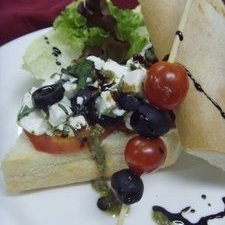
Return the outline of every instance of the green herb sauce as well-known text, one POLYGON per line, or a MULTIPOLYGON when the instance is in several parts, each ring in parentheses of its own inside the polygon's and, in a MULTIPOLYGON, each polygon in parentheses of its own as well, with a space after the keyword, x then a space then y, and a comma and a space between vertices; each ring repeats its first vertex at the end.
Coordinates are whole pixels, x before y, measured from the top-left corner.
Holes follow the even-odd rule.
POLYGON ((92 131, 89 138, 90 147, 90 151, 92 156, 96 163, 99 173, 99 179, 92 181, 92 186, 96 192, 97 191, 100 195, 100 197, 104 197, 104 199, 107 204, 107 209, 104 211, 113 215, 119 215, 122 205, 116 198, 112 190, 107 183, 105 176, 106 161, 105 160, 105 153, 103 148, 101 145, 101 139, 102 129, 101 127, 96 125, 92 130, 92 131))
POLYGON ((152 213, 152 217, 154 221, 157 225, 173 225, 173 224, 166 215, 161 212, 155 211, 152 213))

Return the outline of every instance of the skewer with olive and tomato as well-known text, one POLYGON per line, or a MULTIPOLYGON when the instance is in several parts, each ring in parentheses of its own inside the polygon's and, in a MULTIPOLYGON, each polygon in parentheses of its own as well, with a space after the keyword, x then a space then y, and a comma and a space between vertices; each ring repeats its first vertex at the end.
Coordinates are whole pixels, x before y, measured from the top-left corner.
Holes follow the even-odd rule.
POLYGON ((145 173, 149 173, 159 168, 165 161, 167 153, 166 147, 163 141, 160 137, 168 131, 172 125, 172 121, 167 110, 172 110, 179 106, 184 99, 187 93, 189 85, 188 78, 185 68, 181 65, 176 63, 171 63, 163 61, 159 61, 152 65, 148 70, 148 75, 144 84, 144 91, 149 103, 139 106, 134 112, 131 117, 131 125, 138 135, 133 136, 127 143, 125 151, 125 159, 129 168, 128 170, 123 170, 113 174, 111 181, 111 185, 118 199, 124 204, 129 205, 139 201, 142 198, 144 186, 140 176, 145 173))

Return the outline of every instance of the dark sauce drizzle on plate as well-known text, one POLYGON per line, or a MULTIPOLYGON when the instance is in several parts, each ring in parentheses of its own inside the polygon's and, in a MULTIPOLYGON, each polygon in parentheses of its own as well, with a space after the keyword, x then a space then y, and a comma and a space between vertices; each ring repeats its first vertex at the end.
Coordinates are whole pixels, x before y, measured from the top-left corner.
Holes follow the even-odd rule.
POLYGON ((47 36, 44 36, 44 37, 46 44, 50 45, 52 48, 52 54, 56 59, 56 65, 61 66, 61 62, 59 61, 58 60, 59 55, 61 55, 62 54, 60 50, 56 47, 52 46, 51 45, 47 36))
POLYGON ((188 211, 191 207, 187 207, 182 210, 178 213, 172 213, 167 210, 164 208, 160 206, 153 206, 153 212, 159 212, 166 216, 169 220, 169 221, 173 222, 174 221, 178 222, 182 222, 182 224, 187 225, 205 225, 209 224, 207 222, 210 220, 222 218, 225 216, 225 197, 223 197, 222 200, 224 204, 224 210, 215 214, 210 215, 203 217, 196 223, 192 223, 183 217, 183 213, 188 211))
POLYGON ((202 92, 210 102, 215 106, 220 113, 223 118, 224 120, 225 118, 225 113, 222 109, 220 105, 206 93, 202 87, 193 77, 189 71, 187 71, 187 74, 192 81, 197 91, 202 92))
POLYGON ((176 35, 180 36, 179 37, 179 40, 182 41, 183 41, 184 37, 182 32, 178 30, 176 33, 176 35))

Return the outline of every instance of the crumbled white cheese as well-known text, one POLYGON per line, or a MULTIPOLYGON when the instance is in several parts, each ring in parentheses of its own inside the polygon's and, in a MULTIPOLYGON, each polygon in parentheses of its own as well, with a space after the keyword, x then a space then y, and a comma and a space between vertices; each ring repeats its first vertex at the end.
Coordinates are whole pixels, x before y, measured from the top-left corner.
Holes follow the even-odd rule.
POLYGON ((100 96, 96 99, 96 103, 97 109, 99 115, 103 114, 105 111, 116 107, 116 103, 113 98, 110 92, 111 91, 105 91, 101 92, 100 96))
POLYGON ((94 62, 95 66, 95 67, 97 70, 101 70, 105 62, 105 61, 98 57, 94 56, 89 56, 85 59, 87 59, 94 62))
POLYGON ((58 126, 59 124, 64 123, 67 119, 68 115, 71 115, 72 113, 70 101, 65 97, 62 100, 56 103, 49 107, 49 116, 48 120, 50 124, 54 127, 58 126))
POLYGON ((90 85, 97 88, 99 87, 99 82, 97 80, 92 84, 90 85))
POLYGON ((45 80, 42 84, 42 86, 52 85, 58 83, 56 82, 60 81, 61 77, 60 74, 54 74, 54 75, 51 79, 45 80))
POLYGON ((130 70, 127 66, 121 65, 114 61, 110 59, 109 58, 103 66, 103 70, 108 71, 114 72, 112 73, 114 74, 116 78, 115 82, 118 83, 121 79, 122 78, 127 74, 130 70))
POLYGON ((126 64, 126 67, 127 65, 130 69, 132 65, 133 66, 134 66, 138 69, 142 67, 140 63, 138 61, 134 60, 132 59, 134 58, 132 58, 128 60, 126 64))
POLYGON ((131 111, 130 113, 129 113, 124 116, 124 120, 126 128, 130 130, 134 130, 133 129, 130 124, 130 120, 132 113, 131 111))
POLYGON ((61 75, 61 80, 70 81, 71 83, 75 83, 77 80, 77 78, 70 75, 64 74, 61 75))
POLYGON ((25 93, 25 94, 22 101, 22 105, 21 109, 22 108, 25 106, 29 107, 27 108, 31 108, 33 107, 32 94, 33 93, 38 89, 34 87, 32 87, 30 91, 25 93))
POLYGON ((126 94, 127 91, 125 87, 128 86, 133 87, 130 89, 129 87, 128 91, 129 93, 132 88, 132 92, 135 93, 142 93, 143 84, 145 79, 147 75, 147 74, 146 70, 142 69, 137 69, 132 71, 131 71, 124 76, 123 81, 125 85, 123 85, 123 92, 125 92, 126 94))
POLYGON ((64 95, 69 99, 73 97, 77 88, 77 84, 75 83, 73 83, 69 81, 68 81, 64 83, 63 86, 65 90, 65 91, 64 95))
POLYGON ((123 116, 126 111, 122 109, 116 108, 112 110, 113 114, 117 115, 118 116, 123 116))
POLYGON ((70 116, 68 123, 69 121, 69 123, 76 131, 87 127, 88 125, 87 121, 85 120, 84 116, 80 115, 79 116, 71 117, 70 116))
POLYGON ((76 100, 77 104, 82 105, 84 100, 84 98, 83 98, 79 96, 78 96, 76 100))
POLYGON ((149 42, 148 44, 144 46, 144 47, 140 53, 141 56, 144 56, 146 51, 147 50, 151 48, 152 46, 151 42, 150 44, 149 42))
POLYGON ((92 82, 92 78, 91 77, 87 77, 86 82, 88 83, 92 82))
POLYGON ((46 120, 43 117, 41 110, 36 110, 23 117, 19 122, 20 126, 24 128, 27 131, 36 135, 40 135, 44 134, 50 129, 48 124, 46 120))

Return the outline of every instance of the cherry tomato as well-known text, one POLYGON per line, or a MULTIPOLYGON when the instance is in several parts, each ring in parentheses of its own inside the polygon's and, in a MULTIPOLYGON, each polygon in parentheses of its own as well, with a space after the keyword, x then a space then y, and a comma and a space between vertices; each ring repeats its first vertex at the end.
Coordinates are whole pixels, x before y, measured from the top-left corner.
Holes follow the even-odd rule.
POLYGON ((182 65, 175 63, 171 63, 163 61, 159 61, 151 66, 148 71, 148 75, 145 81, 144 89, 146 96, 150 103, 159 108, 165 110, 170 110, 175 108, 180 105, 180 104, 184 99, 187 93, 189 86, 188 77, 185 69, 182 65))
POLYGON ((26 135, 29 139, 35 148, 36 150, 44 152, 58 154, 63 153, 67 153, 76 152, 81 150, 85 147, 88 145, 86 143, 82 143, 80 139, 75 137, 70 137, 50 136, 45 134, 43 135, 35 135, 30 133, 26 131, 24 131, 26 135))
POLYGON ((144 173, 148 173, 153 171, 160 167, 165 161, 167 153, 167 151, 166 147, 164 143, 161 138, 155 139, 149 139, 143 138, 139 136, 133 136, 128 142, 126 146, 125 153, 125 159, 128 165, 128 166, 132 172, 138 175, 140 175, 144 173))
POLYGON ((132 9, 136 7, 138 5, 139 5, 138 1, 136 0, 124 0, 126 1, 122 0, 111 0, 113 4, 119 8, 124 9, 132 9))

